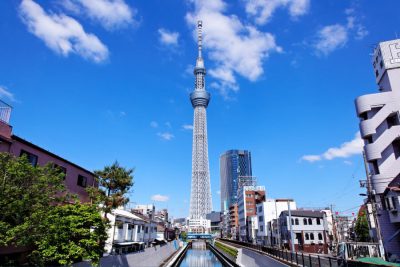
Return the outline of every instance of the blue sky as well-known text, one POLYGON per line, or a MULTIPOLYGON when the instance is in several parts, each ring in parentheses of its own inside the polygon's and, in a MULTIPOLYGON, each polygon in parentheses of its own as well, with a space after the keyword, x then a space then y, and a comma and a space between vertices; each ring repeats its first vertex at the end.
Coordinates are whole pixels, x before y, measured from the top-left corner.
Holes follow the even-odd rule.
POLYGON ((190 191, 192 130, 193 111, 188 96, 194 85, 192 70, 196 56, 196 45, 194 37, 194 22, 199 18, 204 22, 205 63, 208 70, 206 85, 213 97, 208 110, 209 155, 214 210, 219 210, 219 155, 229 149, 247 149, 252 152, 253 170, 260 185, 266 185, 268 197, 292 197, 302 207, 322 207, 333 204, 338 211, 354 212, 362 202, 358 180, 365 176, 360 153, 362 144, 357 136, 358 120, 355 114, 354 99, 360 95, 377 91, 369 54, 379 41, 394 39, 400 31, 396 0, 374 1, 261 0, 215 1, 187 0, 50 0, 0 1, 0 98, 14 106, 11 123, 16 134, 91 170, 99 169, 117 160, 126 167, 135 167, 135 186, 130 200, 139 204, 154 203, 160 208, 168 207, 173 216, 179 217, 188 215, 190 191))

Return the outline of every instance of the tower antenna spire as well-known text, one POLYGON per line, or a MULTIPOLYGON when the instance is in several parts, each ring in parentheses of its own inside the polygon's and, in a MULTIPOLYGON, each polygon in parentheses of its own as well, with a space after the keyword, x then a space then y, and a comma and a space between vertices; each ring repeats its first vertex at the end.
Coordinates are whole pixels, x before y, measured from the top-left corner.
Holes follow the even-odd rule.
POLYGON ((200 19, 197 23, 198 39, 198 57, 201 58, 202 56, 202 22, 200 19))

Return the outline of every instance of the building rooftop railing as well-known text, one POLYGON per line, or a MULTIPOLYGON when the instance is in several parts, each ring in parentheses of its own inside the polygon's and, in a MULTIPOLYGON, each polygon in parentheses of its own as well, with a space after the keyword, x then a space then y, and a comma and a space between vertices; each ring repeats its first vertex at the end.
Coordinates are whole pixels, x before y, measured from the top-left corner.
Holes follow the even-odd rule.
POLYGON ((0 121, 5 122, 3 123, 9 124, 10 117, 12 109, 12 107, 6 103, 1 100, 0 101, 0 121))

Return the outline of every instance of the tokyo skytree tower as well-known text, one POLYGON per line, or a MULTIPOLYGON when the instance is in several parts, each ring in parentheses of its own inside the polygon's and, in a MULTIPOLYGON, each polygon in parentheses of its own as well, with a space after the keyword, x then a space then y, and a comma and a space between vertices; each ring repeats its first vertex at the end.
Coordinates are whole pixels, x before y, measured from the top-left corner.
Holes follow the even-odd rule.
POLYGON ((192 173, 191 190, 190 213, 190 219, 195 219, 206 218, 206 215, 212 211, 212 204, 210 180, 209 169, 208 150, 207 127, 206 109, 210 100, 210 94, 205 89, 205 79, 206 71, 204 65, 204 61, 202 57, 202 21, 198 21, 197 25, 198 33, 198 56, 194 70, 195 80, 195 90, 190 94, 190 98, 194 111, 193 145, 192 152, 192 173))

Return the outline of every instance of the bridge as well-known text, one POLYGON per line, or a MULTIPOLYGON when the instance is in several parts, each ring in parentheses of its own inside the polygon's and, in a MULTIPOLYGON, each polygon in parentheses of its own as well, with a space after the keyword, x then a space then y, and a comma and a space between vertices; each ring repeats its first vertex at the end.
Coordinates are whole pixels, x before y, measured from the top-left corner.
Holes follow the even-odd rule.
POLYGON ((201 239, 214 239, 214 238, 211 234, 207 234, 193 233, 188 233, 187 238, 188 240, 201 239))

